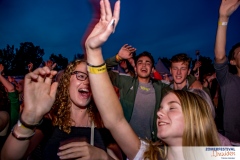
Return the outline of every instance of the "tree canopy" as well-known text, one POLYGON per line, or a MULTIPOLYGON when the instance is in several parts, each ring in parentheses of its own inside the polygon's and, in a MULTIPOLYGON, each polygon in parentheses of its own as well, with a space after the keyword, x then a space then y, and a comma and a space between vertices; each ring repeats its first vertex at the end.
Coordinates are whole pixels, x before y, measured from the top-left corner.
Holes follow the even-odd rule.
MULTIPOLYGON (((4 71, 6 75, 22 76, 28 73, 28 65, 29 63, 33 63, 33 69, 35 69, 39 67, 40 66, 44 66, 45 64, 43 57, 45 53, 44 52, 44 48, 43 50, 40 46, 36 46, 31 42, 23 42, 25 43, 20 43, 20 47, 18 48, 14 48, 14 46, 7 45, 5 49, 0 49, 0 63, 4 65, 4 71)), ((56 54, 52 53, 49 58, 49 60, 54 61, 52 62, 57 63, 57 65, 54 70, 60 70, 64 69, 67 65, 68 64, 68 60, 67 58, 62 56, 62 54, 56 54)))

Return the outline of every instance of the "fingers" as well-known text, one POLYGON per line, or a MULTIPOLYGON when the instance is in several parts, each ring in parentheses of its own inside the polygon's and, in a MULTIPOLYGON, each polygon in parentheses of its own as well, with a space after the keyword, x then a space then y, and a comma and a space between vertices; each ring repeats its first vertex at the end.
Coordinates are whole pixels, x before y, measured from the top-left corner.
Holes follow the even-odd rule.
POLYGON ((38 75, 37 81, 40 82, 44 82, 45 79, 48 75, 49 77, 50 71, 51 70, 47 67, 42 67, 44 68, 38 68, 40 69, 33 71, 36 72, 37 72, 39 76, 38 75))
POLYGON ((104 21, 105 19, 106 13, 104 4, 104 0, 100 0, 100 13, 101 13, 100 17, 100 21, 104 21))
MULTIPOLYGON (((35 80, 36 81, 38 77, 38 74, 35 72, 31 72, 27 74, 26 73, 24 80, 25 85, 31 83, 32 80, 35 80)), ((38 69, 37 68, 37 70, 38 70, 38 69)))
POLYGON ((38 68, 32 72, 28 73, 25 77, 25 84, 31 83, 31 81, 33 81, 44 82, 44 81, 49 84, 51 84, 53 76, 56 75, 57 72, 55 71, 49 71, 51 70, 47 67, 42 67, 44 68, 38 68))
POLYGON ((125 44, 121 47, 124 48, 125 48, 130 45, 127 44, 125 44))
POLYGON ((53 96, 55 100, 55 96, 57 91, 58 84, 59 83, 55 82, 51 85, 50 95, 52 98, 53 96))
POLYGON ((101 19, 101 21, 105 21, 110 22, 109 26, 113 26, 113 31, 114 33, 117 24, 119 20, 120 14, 120 1, 118 0, 115 4, 113 14, 112 13, 111 6, 109 0, 101 0, 100 3, 101 19))
POLYGON ((132 53, 136 51, 136 50, 137 49, 132 47, 128 50, 132 53))
POLYGON ((122 47, 128 50, 130 52, 135 52, 136 50, 137 49, 133 47, 130 45, 126 44, 122 47))
POLYGON ((71 149, 67 149, 63 151, 57 153, 57 155, 58 155, 60 159, 71 159, 82 158, 83 156, 83 154, 81 150, 78 150, 81 148, 69 148, 71 149))
POLYGON ((115 19, 115 22, 114 31, 116 27, 120 18, 120 0, 116 0, 118 1, 115 3, 113 14, 113 19, 115 19))
POLYGON ((110 21, 112 20, 112 15, 111 6, 109 0, 102 0, 104 1, 105 13, 106 13, 105 20, 109 22, 110 21))
POLYGON ((87 142, 70 142, 72 143, 68 143, 64 145, 63 144, 60 148, 59 146, 59 150, 63 150, 73 147, 79 147, 89 145, 87 142))
POLYGON ((69 143, 60 147, 59 148, 60 152, 57 153, 57 154, 60 158, 61 159, 65 159, 76 158, 83 157, 84 155, 84 151, 85 153, 86 149, 88 149, 89 144, 85 142, 73 142, 69 143))
POLYGON ((55 68, 57 64, 55 62, 51 67, 51 69, 54 69, 55 68))
POLYGON ((45 82, 49 84, 53 83, 52 82, 53 77, 57 74, 57 71, 52 71, 54 70, 50 71, 50 75, 49 73, 45 78, 45 82))

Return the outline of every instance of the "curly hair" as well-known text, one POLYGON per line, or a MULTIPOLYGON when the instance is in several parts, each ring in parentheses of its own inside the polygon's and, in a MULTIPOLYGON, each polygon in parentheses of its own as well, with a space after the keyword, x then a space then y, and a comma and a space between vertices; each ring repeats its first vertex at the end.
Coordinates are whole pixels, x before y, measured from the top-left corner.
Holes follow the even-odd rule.
MULTIPOLYGON (((53 105, 51 113, 53 118, 53 125, 55 126, 59 126, 59 129, 63 130, 64 132, 69 133, 71 132, 71 127, 73 122, 75 121, 70 118, 71 116, 71 109, 70 111, 71 106, 70 93, 69 94, 70 78, 72 74, 72 73, 75 69, 80 63, 86 63, 86 61, 82 59, 77 59, 69 64, 64 71, 64 72, 59 82, 59 85, 57 90, 56 99, 53 105)), ((103 123, 101 119, 100 115, 97 109, 92 99, 87 108, 87 109, 89 116, 96 126, 97 127, 103 127, 103 123)))

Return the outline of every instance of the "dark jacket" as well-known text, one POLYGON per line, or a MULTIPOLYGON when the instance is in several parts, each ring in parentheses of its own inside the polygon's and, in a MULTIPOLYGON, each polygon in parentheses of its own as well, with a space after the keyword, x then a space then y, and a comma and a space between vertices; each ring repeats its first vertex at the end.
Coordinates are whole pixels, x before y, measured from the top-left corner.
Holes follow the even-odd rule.
MULTIPOLYGON (((120 102, 122 106, 124 114, 125 117, 128 122, 130 122, 133 111, 136 96, 139 83, 137 77, 133 77, 126 75, 122 75, 116 72, 112 71, 111 72, 111 68, 119 64, 116 61, 115 56, 113 57, 106 60, 107 67, 109 70, 109 75, 112 82, 113 86, 116 86, 119 90, 120 98, 120 102)), ((157 114, 156 114, 160 106, 160 104, 162 97, 162 88, 167 86, 167 84, 165 84, 158 80, 151 79, 151 81, 155 90, 156 102, 155 107, 153 123, 152 140, 155 141, 157 140, 157 128, 156 124, 157 114)))

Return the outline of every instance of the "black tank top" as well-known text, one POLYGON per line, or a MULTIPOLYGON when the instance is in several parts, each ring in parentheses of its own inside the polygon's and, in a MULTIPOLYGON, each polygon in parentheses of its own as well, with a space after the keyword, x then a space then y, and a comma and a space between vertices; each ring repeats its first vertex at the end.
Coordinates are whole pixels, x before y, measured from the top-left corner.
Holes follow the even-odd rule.
MULTIPOLYGON (((75 141, 85 141, 89 143, 90 145, 91 129, 92 128, 86 127, 71 127, 71 132, 68 134, 61 130, 57 127, 55 127, 53 133, 51 137, 48 141, 45 148, 44 153, 44 159, 47 160, 58 160, 59 158, 57 155, 60 144, 62 145, 65 144, 75 141)), ((104 142, 102 133, 106 133, 101 131, 105 129, 101 129, 95 128, 94 131, 94 146, 104 150, 105 152, 106 150, 106 146, 104 142)))

